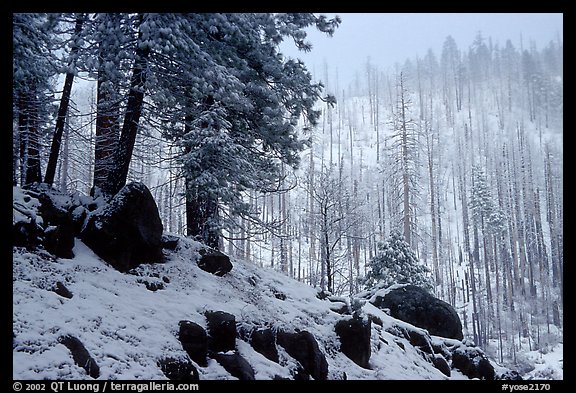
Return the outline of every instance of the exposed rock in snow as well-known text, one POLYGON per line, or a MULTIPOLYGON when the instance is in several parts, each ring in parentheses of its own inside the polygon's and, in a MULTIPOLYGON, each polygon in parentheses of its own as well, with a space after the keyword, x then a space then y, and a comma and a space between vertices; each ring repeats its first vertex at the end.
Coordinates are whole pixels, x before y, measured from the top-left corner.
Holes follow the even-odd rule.
POLYGON ((321 352, 317 342, 313 335, 307 331, 303 331, 292 333, 279 331, 277 338, 279 345, 285 348, 289 355, 296 359, 301 365, 306 372, 316 380, 323 380, 327 379, 328 371, 328 365, 324 354, 321 352))
POLYGON ((230 261, 229 257, 221 252, 208 248, 203 248, 199 250, 201 256, 197 263, 200 268, 205 271, 213 274, 217 276, 222 276, 231 271, 233 266, 230 261))
POLYGON ((170 358, 164 358, 158 361, 158 365, 167 378, 174 381, 194 381, 199 379, 198 371, 191 362, 190 360, 186 359, 177 359, 169 357, 170 358))
POLYGON ((390 310, 390 315, 396 318, 428 330, 430 334, 448 338, 453 338, 459 340, 463 340, 462 325, 458 315, 451 305, 441 300, 436 298, 423 289, 413 285, 408 285, 391 290, 383 296, 376 296, 373 302, 377 307, 390 310))
POLYGON ((237 353, 227 354, 229 353, 216 353, 212 355, 216 361, 220 364, 233 376, 241 380, 255 380, 254 370, 251 366, 242 356, 237 353))
POLYGON ((221 311, 209 311, 205 313, 208 325, 208 347, 210 351, 217 352, 224 352, 236 350, 236 332, 237 334, 235 315, 221 311))
POLYGON ((147 187, 141 183, 130 183, 125 186, 103 207, 91 213, 80 237, 95 253, 119 271, 124 272, 143 263, 157 263, 162 261, 162 234, 163 228, 155 201, 147 187))
POLYGON ((262 328, 260 329, 255 329, 251 332, 250 339, 250 343, 254 349, 256 351, 275 363, 279 363, 279 356, 278 351, 276 347, 276 337, 272 329, 268 328, 262 328))
POLYGON ((205 367, 207 365, 208 339, 206 331, 199 325, 193 322, 184 320, 179 322, 179 333, 178 337, 184 349, 191 359, 201 366, 205 367))
POLYGON ((365 368, 369 368, 369 361, 371 353, 371 320, 368 318, 363 318, 357 316, 338 321, 335 327, 335 331, 339 337, 341 344, 340 350, 352 360, 361 367, 365 368))
POLYGON ((83 368, 90 377, 94 378, 98 378, 100 374, 100 369, 96 362, 89 353, 82 342, 77 338, 73 336, 69 335, 59 337, 58 341, 69 349, 71 354, 74 361, 78 366, 83 368))

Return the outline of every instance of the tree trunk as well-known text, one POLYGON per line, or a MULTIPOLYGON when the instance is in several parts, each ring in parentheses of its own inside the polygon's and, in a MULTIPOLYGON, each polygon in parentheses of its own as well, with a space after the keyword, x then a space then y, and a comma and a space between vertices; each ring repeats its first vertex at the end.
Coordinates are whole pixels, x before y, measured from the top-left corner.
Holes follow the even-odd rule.
POLYGON ((218 216, 218 206, 217 202, 208 197, 196 187, 190 185, 190 179, 186 178, 186 216, 187 236, 194 238, 214 249, 219 249, 219 235, 218 230, 213 227, 212 219, 218 216))
MULTIPOLYGON (((47 165, 44 182, 49 185, 53 185, 57 165, 65 122, 67 116, 74 76, 74 70, 69 70, 66 75, 55 127, 48 164, 47 165)), ((84 14, 77 14, 73 40, 77 40, 82 30, 82 26, 84 21, 84 14)), ((71 50, 70 55, 71 60, 69 66, 71 68, 75 66, 75 58, 80 48, 74 43, 71 50)))
MULTIPOLYGON (((113 195, 117 193, 126 183, 128 172, 138 130, 139 121, 142 111, 145 85, 147 77, 147 70, 150 47, 141 41, 143 32, 139 31, 138 39, 136 46, 135 57, 126 110, 120 139, 114 155, 114 168, 109 174, 103 190, 106 194, 113 195)), ((139 24, 142 24, 144 17, 140 14, 139 24)))
POLYGON ((40 147, 37 123, 38 123, 38 101, 36 94, 35 87, 31 86, 28 90, 19 92, 18 103, 18 123, 20 142, 21 180, 21 185, 25 186, 33 183, 42 181, 41 173, 40 147))
MULTIPOLYGON (((218 222, 218 200, 216 196, 209 193, 194 184, 194 179, 190 177, 191 175, 185 171, 186 205, 186 216, 187 236, 193 237, 216 250, 220 250, 220 231, 217 226, 218 222)), ((209 96, 204 99, 203 106, 203 110, 208 110, 214 103, 213 96, 209 96)), ((185 116, 185 133, 189 134, 191 131, 190 127, 193 119, 191 115, 185 116)), ((209 124, 201 124, 201 127, 206 128, 209 124)), ((188 147, 188 153, 192 147, 188 147)))

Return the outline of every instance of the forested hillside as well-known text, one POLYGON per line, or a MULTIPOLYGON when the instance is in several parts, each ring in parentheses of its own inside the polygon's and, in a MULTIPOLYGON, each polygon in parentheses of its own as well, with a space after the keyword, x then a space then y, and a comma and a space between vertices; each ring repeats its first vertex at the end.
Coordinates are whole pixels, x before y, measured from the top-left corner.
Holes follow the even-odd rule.
POLYGON ((495 42, 481 34, 465 47, 458 47, 452 37, 447 37, 439 54, 429 50, 424 57, 401 59, 394 70, 385 70, 368 60, 352 82, 341 82, 329 63, 314 77, 299 60, 286 58, 278 51, 278 43, 289 40, 302 50, 309 50, 305 30, 310 27, 335 36, 340 20, 307 14, 13 14, 13 185, 24 187, 43 182, 63 192, 110 198, 129 180, 147 184, 157 204, 165 231, 190 237, 252 264, 273 268, 301 282, 339 296, 350 296, 369 289, 368 271, 393 231, 399 232, 428 272, 433 293, 456 308, 466 335, 498 363, 527 372, 534 363, 524 353, 537 350, 544 354, 563 341, 563 41, 554 37, 541 49, 530 42, 495 42))

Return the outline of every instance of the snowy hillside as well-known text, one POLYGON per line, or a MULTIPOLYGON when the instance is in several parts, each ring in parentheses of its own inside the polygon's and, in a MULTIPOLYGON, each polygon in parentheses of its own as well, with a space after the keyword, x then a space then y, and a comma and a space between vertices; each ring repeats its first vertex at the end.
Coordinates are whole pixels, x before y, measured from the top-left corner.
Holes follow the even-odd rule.
MULTIPOLYGON (((13 279, 14 379, 83 379, 88 377, 83 369, 75 365, 65 346, 58 343, 58 337, 69 334, 78 337, 84 344, 99 366, 101 379, 166 379, 156 363, 162 357, 186 357, 178 338, 178 321, 189 320, 205 327, 204 312, 210 310, 227 312, 235 315, 239 330, 268 325, 286 330, 302 329, 313 332, 327 358, 329 372, 328 379, 341 379, 345 372, 348 379, 448 379, 441 372, 423 358, 420 352, 405 339, 397 337, 385 331, 388 326, 408 324, 394 319, 372 306, 368 311, 382 320, 383 327, 372 324, 373 343, 380 342, 380 346, 373 345, 370 363, 372 370, 360 368, 338 350, 340 345, 333 326, 343 316, 329 309, 333 302, 318 299, 316 290, 271 270, 259 268, 243 261, 236 260, 232 271, 222 278, 203 271, 194 264, 200 244, 181 238, 179 249, 169 256, 166 264, 143 265, 136 269, 139 275, 121 273, 107 266, 81 242, 77 239, 72 260, 57 260, 47 254, 15 250, 13 264, 13 279), (74 294, 71 299, 63 298, 51 289, 59 280, 74 294), (163 282, 165 289, 149 291, 143 281, 163 282)), ((256 379, 271 379, 275 376, 290 377, 290 369, 295 367, 294 361, 279 346, 280 364, 270 361, 256 351, 245 341, 237 339, 237 351, 253 365, 256 379)), ((209 360, 207 367, 198 367, 200 379, 235 379, 214 360, 209 360)), ((452 379, 466 378, 453 369, 452 379)))

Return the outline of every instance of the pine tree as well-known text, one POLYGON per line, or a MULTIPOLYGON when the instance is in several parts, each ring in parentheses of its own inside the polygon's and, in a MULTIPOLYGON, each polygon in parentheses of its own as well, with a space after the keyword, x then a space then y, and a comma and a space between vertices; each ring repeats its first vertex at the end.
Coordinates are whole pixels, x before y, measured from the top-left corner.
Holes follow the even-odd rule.
POLYGON ((309 14, 190 14, 159 27, 159 32, 166 31, 176 22, 187 28, 171 35, 160 35, 154 47, 170 51, 171 45, 186 45, 186 50, 177 52, 173 63, 156 63, 153 49, 151 58, 152 70, 158 67, 159 85, 151 95, 160 108, 177 108, 172 112, 163 110, 174 122, 185 119, 185 127, 173 127, 168 135, 185 150, 180 160, 186 182, 188 233, 217 248, 222 229, 236 226, 239 216, 250 217, 250 221, 258 221, 258 214, 245 199, 250 189, 266 193, 276 191, 281 185, 283 164, 293 167, 298 164, 300 152, 308 142, 297 133, 298 120, 303 116, 312 124, 316 123, 320 113, 314 109, 315 102, 321 98, 322 84, 312 83, 312 77, 300 60, 284 59, 277 46, 284 38, 293 38, 298 48, 309 50, 304 28, 312 25, 331 35, 339 23, 339 19, 329 20, 309 14))
POLYGON ((430 269, 420 262, 415 253, 397 230, 392 230, 388 239, 384 242, 378 245, 378 253, 368 263, 368 272, 365 278, 365 287, 372 288, 377 285, 385 288, 395 284, 410 284, 420 286, 431 291, 433 287, 430 275, 430 269))
POLYGON ((50 121, 50 96, 53 91, 50 79, 57 73, 57 65, 52 53, 53 49, 56 44, 53 32, 57 24, 55 17, 46 14, 36 13, 13 14, 13 86, 14 118, 18 121, 14 139, 18 141, 20 161, 20 184, 24 186, 36 182, 41 182, 42 145, 46 123, 50 121))

